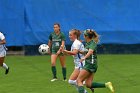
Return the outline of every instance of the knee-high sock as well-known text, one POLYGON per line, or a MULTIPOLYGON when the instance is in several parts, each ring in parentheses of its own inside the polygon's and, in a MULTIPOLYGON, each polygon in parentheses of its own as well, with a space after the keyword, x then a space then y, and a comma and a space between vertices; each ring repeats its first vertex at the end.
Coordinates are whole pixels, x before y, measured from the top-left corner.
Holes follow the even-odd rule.
POLYGON ((105 83, 99 83, 93 82, 91 86, 91 88, 105 88, 105 83))
POLYGON ((56 68, 57 67, 53 66, 52 67, 53 78, 57 78, 56 75, 56 68))
POLYGON ((78 92, 80 93, 84 93, 84 86, 78 86, 78 92))
POLYGON ((62 67, 62 72, 64 80, 66 79, 66 67, 62 67))
POLYGON ((8 69, 8 67, 4 62, 2 67, 5 69, 8 69))

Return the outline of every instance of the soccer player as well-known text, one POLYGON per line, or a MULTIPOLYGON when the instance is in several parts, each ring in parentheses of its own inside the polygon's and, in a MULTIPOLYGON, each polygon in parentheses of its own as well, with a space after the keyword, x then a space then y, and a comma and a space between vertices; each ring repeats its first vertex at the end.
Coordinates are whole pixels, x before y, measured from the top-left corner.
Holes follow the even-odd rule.
POLYGON ((49 46, 50 47, 51 57, 51 66, 53 67, 51 67, 53 75, 53 79, 51 80, 52 82, 57 80, 57 76, 56 65, 56 61, 57 57, 59 57, 62 68, 63 78, 64 81, 66 81, 66 68, 65 61, 65 57, 61 51, 65 46, 65 37, 64 33, 60 31, 60 24, 56 23, 54 25, 54 32, 51 33, 49 37, 48 47, 49 46))
MULTIPOLYGON (((73 43, 71 47, 71 51, 65 50, 62 52, 65 54, 73 55, 74 60, 75 68, 70 77, 68 82, 72 85, 74 85, 78 91, 77 83, 76 85, 76 80, 80 72, 80 71, 82 68, 84 64, 84 62, 81 63, 80 60, 83 56, 84 58, 84 55, 79 53, 78 51, 81 50, 79 51, 84 51, 84 46, 79 40, 81 32, 80 31, 76 29, 72 29, 69 33, 69 37, 72 42, 73 40, 73 43)), ((87 93, 86 89, 84 93, 87 93)))
POLYGON ((85 49, 84 51, 78 51, 81 53, 86 55, 80 59, 82 60, 79 61, 83 62, 85 59, 85 64, 83 68, 80 72, 77 79, 78 89, 79 93, 84 93, 84 90, 83 81, 86 80, 85 85, 86 83, 86 87, 92 89, 90 90, 94 91, 94 88, 105 88, 105 87, 109 88, 112 93, 114 93, 114 89, 111 82, 104 83, 100 83, 92 82, 94 77, 94 75, 97 70, 98 65, 97 64, 97 49, 98 37, 97 33, 94 30, 88 29, 84 31, 84 37, 86 42, 85 49))
POLYGON ((4 68, 5 70, 5 74, 8 74, 9 70, 9 68, 4 62, 4 61, 6 54, 6 48, 4 44, 6 44, 5 35, 4 37, 3 33, 0 32, 0 66, 4 68))

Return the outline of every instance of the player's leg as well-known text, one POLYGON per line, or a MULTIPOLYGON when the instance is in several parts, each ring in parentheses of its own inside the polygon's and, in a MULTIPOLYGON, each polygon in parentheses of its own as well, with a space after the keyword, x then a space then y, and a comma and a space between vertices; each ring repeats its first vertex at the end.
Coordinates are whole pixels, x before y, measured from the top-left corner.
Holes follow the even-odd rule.
POLYGON ((98 82, 92 82, 92 81, 87 79, 87 81, 86 81, 86 86, 91 89, 92 92, 94 92, 94 88, 106 88, 106 87, 109 88, 109 90, 113 93, 114 93, 114 89, 111 82, 107 82, 107 83, 98 83, 98 82), (92 83, 91 82, 92 82, 92 83))
POLYGON ((5 74, 8 74, 9 70, 9 68, 6 64, 5 62, 4 64, 4 61, 5 57, 0 57, 0 66, 4 68, 5 70, 5 74))
POLYGON ((87 78, 85 83, 86 87, 91 89, 92 93, 94 93, 94 88, 91 88, 91 85, 93 80, 94 74, 92 72, 87 78))
POLYGON ((57 75, 56 66, 56 60, 58 55, 54 54, 52 54, 51 57, 51 67, 52 65, 51 69, 53 74, 53 79, 50 81, 54 81, 58 79, 57 78, 56 73, 57 75))
POLYGON ((92 73, 88 76, 90 77, 87 77, 86 82, 86 87, 91 89, 92 92, 94 92, 94 88, 105 88, 105 87, 109 88, 112 93, 114 93, 114 90, 111 82, 104 83, 92 82, 93 81, 94 73, 92 73))
POLYGON ((76 85, 76 80, 80 72, 81 71, 77 68, 75 68, 71 75, 69 79, 69 83, 73 85, 76 85))
POLYGON ((66 81, 66 62, 65 64, 66 60, 65 62, 65 57, 62 53, 62 55, 59 55, 60 62, 62 67, 62 72, 64 81, 66 81))
POLYGON ((92 92, 94 92, 94 88, 105 88, 105 83, 100 83, 92 82, 94 77, 94 73, 92 73, 88 76, 90 77, 87 77, 86 82, 86 87, 91 89, 92 92))
POLYGON ((68 82, 70 83, 68 84, 74 85, 78 91, 78 87, 76 83, 76 80, 79 74, 80 70, 77 68, 75 68, 70 77, 68 82))
POLYGON ((91 74, 89 72, 84 69, 82 69, 79 74, 77 80, 78 89, 79 93, 84 93, 85 89, 84 90, 83 81, 91 74))
MULTIPOLYGON (((80 72, 79 66, 78 68, 75 68, 69 79, 68 83, 69 81, 69 85, 70 84, 75 86, 77 91, 78 91, 78 88, 76 80, 80 72)), ((87 93, 87 90, 85 90, 84 93, 87 93)))
POLYGON ((88 69, 86 70, 90 72, 90 74, 87 78, 86 83, 87 88, 89 88, 93 91, 91 92, 94 92, 94 88, 104 88, 105 87, 105 83, 100 83, 92 82, 94 77, 94 75, 96 72, 98 67, 97 64, 94 64, 90 65, 92 64, 87 64, 87 67, 84 69, 88 69))

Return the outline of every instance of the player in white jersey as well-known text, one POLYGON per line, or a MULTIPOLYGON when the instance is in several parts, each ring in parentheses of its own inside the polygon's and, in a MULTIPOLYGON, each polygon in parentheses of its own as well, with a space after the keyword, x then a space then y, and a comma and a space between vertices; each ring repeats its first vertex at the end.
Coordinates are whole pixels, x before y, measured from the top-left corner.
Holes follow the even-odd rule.
MULTIPOLYGON (((65 54, 69 54, 73 56, 74 60, 75 68, 71 75, 69 79, 69 83, 72 85, 75 85, 75 86, 77 89, 78 90, 77 84, 76 84, 76 80, 80 72, 80 71, 82 68, 84 64, 84 60, 83 62, 80 62, 80 60, 83 56, 84 58, 84 55, 79 53, 78 51, 82 51, 80 50, 84 51, 84 46, 79 39, 80 37, 81 32, 80 31, 76 29, 72 29, 69 33, 69 37, 72 42, 73 40, 73 43, 71 47, 71 51, 65 50, 62 52, 65 54)), ((86 93, 87 93, 86 89, 85 92, 86 93)))
POLYGON ((5 73, 6 74, 8 74, 9 70, 9 68, 4 62, 4 61, 6 54, 6 50, 5 43, 6 45, 5 35, 4 37, 3 33, 0 32, 0 66, 4 68, 6 70, 5 73))
MULTIPOLYGON (((78 53, 75 55, 73 55, 75 66, 76 69, 82 69, 84 62, 82 64, 80 61, 81 58, 85 56, 82 54, 78 53)), ((71 47, 71 51, 76 50, 78 50, 81 51, 79 50, 83 51, 84 50, 84 46, 79 40, 75 39, 71 47)))

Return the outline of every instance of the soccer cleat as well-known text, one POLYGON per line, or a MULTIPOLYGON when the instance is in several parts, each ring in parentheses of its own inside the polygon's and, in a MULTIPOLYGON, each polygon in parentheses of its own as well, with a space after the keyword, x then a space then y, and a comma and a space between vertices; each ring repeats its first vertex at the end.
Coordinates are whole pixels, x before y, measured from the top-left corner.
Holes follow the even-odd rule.
POLYGON ((107 82, 106 84, 105 82, 105 86, 113 93, 114 93, 114 89, 111 82, 107 82))
POLYGON ((6 68, 5 74, 8 74, 9 72, 9 68, 10 70, 9 66, 7 70, 6 68))
POLYGON ((63 81, 67 81, 67 79, 63 79, 63 81))
POLYGON ((92 92, 93 93, 94 93, 94 88, 90 88, 92 92))
POLYGON ((56 78, 54 78, 50 81, 53 82, 59 79, 56 78))
POLYGON ((84 93, 88 93, 86 89, 85 88, 84 93))

